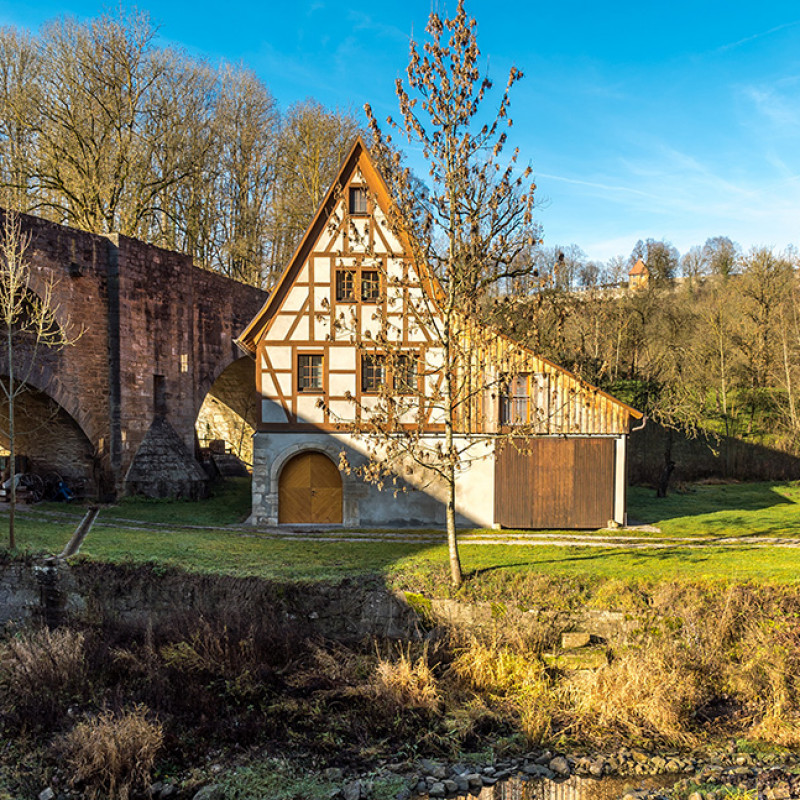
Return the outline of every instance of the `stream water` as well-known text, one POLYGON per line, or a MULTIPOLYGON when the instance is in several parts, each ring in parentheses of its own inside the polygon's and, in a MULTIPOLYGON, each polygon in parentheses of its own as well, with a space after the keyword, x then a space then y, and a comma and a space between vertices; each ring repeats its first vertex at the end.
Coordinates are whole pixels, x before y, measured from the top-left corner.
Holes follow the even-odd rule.
POLYGON ((620 800, 628 788, 648 790, 671 788, 681 776, 673 773, 651 776, 637 776, 592 778, 573 776, 564 781, 555 781, 547 779, 525 780, 513 778, 502 781, 491 787, 484 787, 479 794, 466 797, 475 797, 479 800, 620 800))

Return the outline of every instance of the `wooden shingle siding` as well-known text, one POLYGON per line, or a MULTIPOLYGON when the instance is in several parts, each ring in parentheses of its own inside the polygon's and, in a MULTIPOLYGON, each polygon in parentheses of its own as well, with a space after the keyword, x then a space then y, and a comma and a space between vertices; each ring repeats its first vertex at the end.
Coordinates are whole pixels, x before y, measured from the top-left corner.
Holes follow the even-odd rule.
POLYGON ((605 526, 614 516, 615 439, 609 438, 575 438, 548 437, 517 441, 501 448, 496 457, 495 486, 495 521, 504 527, 542 529, 553 528, 576 529, 593 529, 605 526))

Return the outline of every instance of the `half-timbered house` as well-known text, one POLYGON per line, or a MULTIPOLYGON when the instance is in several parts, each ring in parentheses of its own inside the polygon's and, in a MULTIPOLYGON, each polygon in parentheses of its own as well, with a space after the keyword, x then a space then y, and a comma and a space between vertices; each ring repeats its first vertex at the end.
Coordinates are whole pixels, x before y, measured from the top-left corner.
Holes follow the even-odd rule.
MULTIPOLYGON (((399 485, 383 489, 362 479, 360 471, 379 451, 364 436, 363 418, 389 394, 417 396, 398 412, 397 425, 423 425, 426 439, 435 444, 443 429, 436 403, 424 405, 426 397, 435 397, 441 382, 441 350, 418 309, 435 307, 436 282, 424 266, 414 262, 407 239, 389 223, 389 192, 360 138, 354 145, 292 259, 263 307, 237 341, 255 359, 256 387, 261 399, 260 422, 253 441, 253 522, 257 524, 342 524, 352 526, 437 525, 444 522, 444 487, 423 472, 397 467, 399 485), (391 330, 395 353, 389 360, 377 345, 378 328, 391 330)), ((626 521, 626 442, 631 423, 642 414, 488 328, 471 323, 467 335, 474 344, 464 368, 483 389, 472 394, 460 417, 459 441, 474 446, 458 473, 457 510, 462 525, 528 528, 594 528, 626 521)))

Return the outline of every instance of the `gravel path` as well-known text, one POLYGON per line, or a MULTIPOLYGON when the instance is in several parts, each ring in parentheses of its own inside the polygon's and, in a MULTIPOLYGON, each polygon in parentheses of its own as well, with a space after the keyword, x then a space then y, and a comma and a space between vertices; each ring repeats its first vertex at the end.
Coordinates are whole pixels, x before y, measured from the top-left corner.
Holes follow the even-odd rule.
MULTIPOLYGON (((465 532, 459 536, 461 544, 494 546, 503 545, 530 547, 545 546, 620 549, 638 549, 705 548, 710 546, 762 548, 774 547, 795 548, 800 547, 800 536, 731 536, 681 537, 659 536, 660 529, 649 525, 634 525, 629 527, 603 531, 574 533, 535 531, 527 533, 497 531, 465 532)), ((238 537, 272 539, 285 541, 362 543, 385 543, 437 545, 444 543, 444 532, 407 530, 344 530, 336 526, 288 526, 255 528, 248 524, 216 526, 152 522, 114 516, 105 517, 102 510, 94 523, 94 529, 112 528, 144 532, 160 533, 166 530, 192 530, 225 533, 238 537)), ((73 513, 29 508, 26 513, 54 521, 75 523, 79 518, 73 513)))

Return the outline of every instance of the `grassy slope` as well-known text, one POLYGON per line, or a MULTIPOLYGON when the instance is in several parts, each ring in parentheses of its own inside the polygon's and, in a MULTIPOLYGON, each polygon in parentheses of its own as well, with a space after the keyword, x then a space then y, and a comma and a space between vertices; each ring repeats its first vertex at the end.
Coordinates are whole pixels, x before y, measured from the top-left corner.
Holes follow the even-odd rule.
MULTIPOLYGON (((464 567, 484 581, 499 573, 535 572, 548 575, 622 578, 626 580, 723 579, 794 582, 800 570, 800 549, 717 546, 715 537, 755 535, 800 536, 800 485, 767 483, 696 486, 689 492, 656 501, 651 490, 632 489, 630 501, 631 517, 660 526, 664 535, 705 538, 699 548, 671 547, 654 550, 470 544, 468 535, 461 547, 464 567)), ((116 507, 104 509, 81 551, 83 558, 113 561, 150 561, 203 571, 286 579, 325 580, 366 572, 390 574, 399 582, 425 583, 446 564, 446 548, 421 535, 419 543, 377 542, 290 541, 248 532, 237 526, 249 511, 249 483, 240 480, 227 482, 208 502, 126 500, 116 507), (136 520, 157 526, 156 532, 127 528, 123 520, 136 520), (191 530, 188 525, 215 526, 218 530, 191 530)), ((79 508, 51 505, 40 510, 62 513, 58 519, 44 517, 37 508, 20 515, 18 538, 24 550, 59 552, 83 512, 79 508)))

